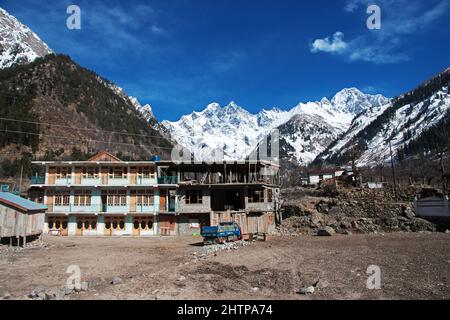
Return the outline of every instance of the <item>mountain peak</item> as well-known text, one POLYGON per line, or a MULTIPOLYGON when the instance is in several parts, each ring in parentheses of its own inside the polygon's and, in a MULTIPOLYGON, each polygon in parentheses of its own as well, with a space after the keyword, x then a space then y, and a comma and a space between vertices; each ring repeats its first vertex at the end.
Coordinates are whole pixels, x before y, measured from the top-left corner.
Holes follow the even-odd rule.
POLYGON ((389 103, 389 99, 381 95, 376 95, 366 94, 354 87, 346 88, 336 93, 334 97, 332 98, 331 103, 334 109, 343 112, 350 113, 354 115, 357 115, 366 110, 372 107, 378 107, 385 104, 389 103))
POLYGON ((0 8, 0 69, 10 67, 15 64, 25 64, 33 62, 36 58, 45 56, 53 51, 30 29, 24 25, 2 8, 0 8))

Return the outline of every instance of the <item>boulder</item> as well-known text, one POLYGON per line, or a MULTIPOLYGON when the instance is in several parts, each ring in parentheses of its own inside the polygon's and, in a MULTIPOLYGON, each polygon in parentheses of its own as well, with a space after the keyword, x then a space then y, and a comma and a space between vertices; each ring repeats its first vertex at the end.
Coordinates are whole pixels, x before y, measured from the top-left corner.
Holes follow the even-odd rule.
POLYGON ((326 226, 328 227, 321 228, 318 230, 317 235, 320 236, 333 236, 335 234, 335 230, 333 228, 326 226))
POLYGON ((113 277, 112 281, 111 279, 111 284, 113 285, 117 285, 122 283, 123 282, 121 278, 119 277, 113 277))
POLYGON ((308 294, 312 294, 316 291, 315 290, 314 286, 308 286, 310 287, 300 288, 297 293, 300 294, 304 295, 308 294))

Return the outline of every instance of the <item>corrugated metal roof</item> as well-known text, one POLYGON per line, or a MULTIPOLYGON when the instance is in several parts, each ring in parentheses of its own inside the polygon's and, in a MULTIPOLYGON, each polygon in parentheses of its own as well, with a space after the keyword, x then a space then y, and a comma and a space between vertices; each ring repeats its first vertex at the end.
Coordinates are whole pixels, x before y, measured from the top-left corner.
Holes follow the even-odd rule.
POLYGON ((3 203, 14 207, 20 210, 25 211, 43 211, 47 210, 47 207, 43 205, 34 202, 15 195, 11 193, 5 192, 0 192, 0 203, 3 203))

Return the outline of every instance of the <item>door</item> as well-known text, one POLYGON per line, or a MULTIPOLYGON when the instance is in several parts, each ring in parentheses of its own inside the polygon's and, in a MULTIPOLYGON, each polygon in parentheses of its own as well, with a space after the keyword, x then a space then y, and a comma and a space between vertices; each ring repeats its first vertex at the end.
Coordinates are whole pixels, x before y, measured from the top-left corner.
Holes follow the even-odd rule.
POLYGON ((101 203, 102 209, 101 207, 102 212, 107 212, 107 194, 102 194, 101 197, 101 203))
POLYGON ((137 167, 131 167, 130 170, 130 184, 135 185, 137 184, 137 167))
POLYGON ((167 236, 176 235, 175 229, 176 225, 176 217, 172 215, 160 215, 159 226, 159 234, 162 236, 167 236))
POLYGON ((76 230, 75 235, 78 236, 82 236, 83 234, 83 230, 84 226, 83 223, 83 219, 81 218, 77 218, 76 226, 76 230))
POLYGON ((109 168, 107 167, 102 167, 100 171, 101 173, 101 177, 102 185, 107 185, 108 183, 109 168))
POLYGON ((111 236, 112 234, 112 218, 110 217, 105 217, 104 220, 104 235, 107 236, 111 236))
POLYGON ((75 175, 74 184, 76 185, 80 185, 81 183, 82 168, 80 167, 76 167, 75 170, 75 175))
POLYGON ((152 235, 153 233, 153 217, 149 216, 144 216, 142 217, 134 217, 133 222, 133 236, 148 235, 152 235))
POLYGON ((66 217, 49 217, 48 220, 48 224, 49 234, 54 235, 68 236, 68 218, 66 217))
POLYGON ((160 190, 160 194, 159 199, 160 199, 159 206, 159 211, 165 212, 166 210, 167 212, 166 205, 167 190, 160 190))
POLYGON ((169 212, 175 212, 176 196, 176 191, 174 190, 169 190, 169 197, 168 202, 169 200, 168 207, 169 212))
POLYGON ((135 190, 131 190, 130 195, 130 212, 136 212, 137 202, 137 191, 135 190))

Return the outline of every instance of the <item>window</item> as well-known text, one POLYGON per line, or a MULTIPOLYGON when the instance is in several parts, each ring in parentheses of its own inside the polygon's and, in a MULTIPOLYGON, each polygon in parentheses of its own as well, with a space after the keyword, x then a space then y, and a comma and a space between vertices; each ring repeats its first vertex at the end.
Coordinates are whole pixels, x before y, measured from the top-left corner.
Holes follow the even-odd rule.
POLYGON ((65 179, 71 175, 71 167, 56 167, 56 179, 65 179))
POLYGON ((150 206, 154 205, 154 194, 153 190, 137 190, 139 191, 135 191, 135 192, 137 199, 137 205, 140 206, 150 206))
POLYGON ((124 190, 107 190, 109 191, 104 191, 102 194, 107 196, 107 205, 110 206, 126 206, 126 191, 124 190))
POLYGON ((186 193, 186 204, 202 204, 203 202, 203 194, 201 190, 187 190, 186 193))
POLYGON ((251 203, 260 203, 264 202, 264 191, 262 190, 249 190, 248 193, 248 202, 251 203))
POLYGON ((273 202, 273 190, 271 189, 267 189, 267 195, 268 201, 269 203, 273 202))
POLYGON ((127 168, 121 167, 111 167, 109 170, 109 178, 112 179, 126 179, 127 177, 127 168))
POLYGON ((54 193, 54 205, 57 206, 69 206, 70 200, 70 194, 71 193, 62 191, 58 192, 58 191, 54 193))
POLYGON ((90 206, 91 204, 91 191, 87 190, 76 190, 74 193, 74 206, 90 206))
POLYGON ((144 178, 155 178, 155 171, 154 167, 139 167, 138 172, 138 174, 144 178))
POLYGON ((99 169, 96 167, 83 167, 82 170, 82 177, 85 179, 98 179, 99 177, 99 169))

